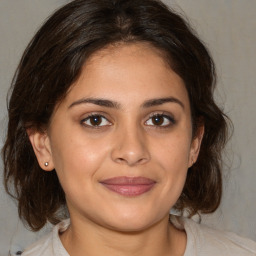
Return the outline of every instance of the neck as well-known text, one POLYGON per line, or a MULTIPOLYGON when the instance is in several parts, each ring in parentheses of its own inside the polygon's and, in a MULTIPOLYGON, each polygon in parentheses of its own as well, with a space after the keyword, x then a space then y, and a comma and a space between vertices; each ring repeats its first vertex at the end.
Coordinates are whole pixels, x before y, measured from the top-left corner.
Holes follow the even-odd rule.
POLYGON ((88 220, 83 220, 75 218, 75 220, 71 217, 71 225, 60 237, 63 244, 66 249, 71 256, 82 256, 86 255, 90 256, 92 255, 96 256, 100 255, 123 256, 153 256, 160 255, 164 256, 171 255, 183 255, 186 247, 186 233, 177 229, 171 224, 169 222, 169 216, 166 216, 158 222, 151 226, 142 230, 134 232, 123 232, 116 230, 106 228, 88 220))

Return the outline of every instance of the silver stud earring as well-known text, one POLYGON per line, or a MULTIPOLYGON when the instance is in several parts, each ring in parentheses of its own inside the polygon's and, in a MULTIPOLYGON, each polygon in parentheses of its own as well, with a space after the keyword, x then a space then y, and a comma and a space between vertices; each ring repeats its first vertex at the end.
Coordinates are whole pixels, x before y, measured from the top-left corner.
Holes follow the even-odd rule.
POLYGON ((47 162, 44 163, 45 167, 46 167, 50 164, 47 162))

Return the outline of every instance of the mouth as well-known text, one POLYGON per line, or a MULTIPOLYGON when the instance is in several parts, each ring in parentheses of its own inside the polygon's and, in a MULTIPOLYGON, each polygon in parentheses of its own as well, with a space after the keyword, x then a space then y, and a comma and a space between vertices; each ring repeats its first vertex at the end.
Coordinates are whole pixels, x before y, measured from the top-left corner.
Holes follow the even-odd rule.
POLYGON ((119 177, 116 177, 108 179, 99 182, 102 184, 102 185, 111 191, 119 194, 123 196, 132 197, 141 195, 149 191, 155 186, 156 182, 156 181, 153 180, 145 177, 130 177, 123 176, 119 177))

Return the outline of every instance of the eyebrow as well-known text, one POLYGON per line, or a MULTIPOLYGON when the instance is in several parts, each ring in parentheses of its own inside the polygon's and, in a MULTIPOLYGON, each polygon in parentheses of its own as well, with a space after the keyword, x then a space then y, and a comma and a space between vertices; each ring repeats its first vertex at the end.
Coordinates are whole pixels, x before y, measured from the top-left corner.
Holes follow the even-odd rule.
POLYGON ((151 99, 144 102, 142 105, 143 108, 146 108, 160 105, 171 102, 172 103, 176 103, 180 105, 183 109, 185 108, 183 103, 178 99, 174 97, 167 97, 165 98, 151 99))
POLYGON ((97 98, 83 98, 79 100, 72 103, 68 108, 70 108, 77 105, 89 103, 94 104, 100 106, 111 108, 120 109, 120 104, 116 102, 110 100, 97 98))
MULTIPOLYGON (((100 106, 111 108, 120 109, 121 107, 121 105, 117 102, 105 99, 97 98, 82 98, 72 103, 68 108, 70 108, 77 105, 91 103, 89 104, 94 104, 100 106)), ((184 110, 184 104, 178 99, 174 97, 165 97, 167 98, 163 98, 151 99, 147 100, 140 106, 143 108, 147 108, 160 105, 171 102, 171 103, 175 103, 179 104, 184 110)))

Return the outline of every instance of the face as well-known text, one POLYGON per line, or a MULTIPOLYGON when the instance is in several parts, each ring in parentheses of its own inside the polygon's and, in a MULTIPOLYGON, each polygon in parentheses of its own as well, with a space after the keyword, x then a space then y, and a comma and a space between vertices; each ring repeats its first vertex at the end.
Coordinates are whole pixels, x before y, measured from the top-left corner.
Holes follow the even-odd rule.
POLYGON ((79 78, 71 88, 66 97, 56 109, 52 116, 49 128, 46 134, 32 134, 30 138, 39 162, 42 168, 49 171, 55 168, 61 184, 66 195, 67 204, 72 218, 80 218, 109 228, 126 231, 140 230, 156 223, 167 216, 170 209, 178 199, 183 188, 188 168, 196 159, 200 145, 200 136, 192 138, 191 114, 188 95, 182 79, 168 67, 159 53, 153 48, 145 44, 131 44, 106 48, 93 55, 85 65, 79 78), (49 162, 48 167, 44 166, 44 162, 49 162))

